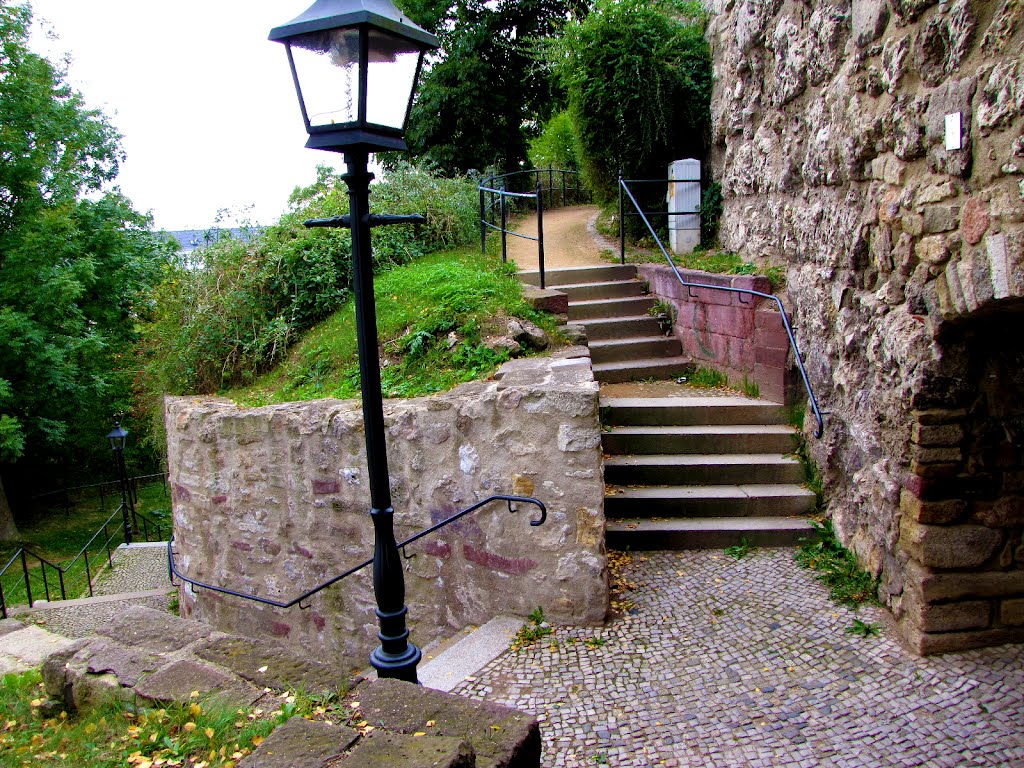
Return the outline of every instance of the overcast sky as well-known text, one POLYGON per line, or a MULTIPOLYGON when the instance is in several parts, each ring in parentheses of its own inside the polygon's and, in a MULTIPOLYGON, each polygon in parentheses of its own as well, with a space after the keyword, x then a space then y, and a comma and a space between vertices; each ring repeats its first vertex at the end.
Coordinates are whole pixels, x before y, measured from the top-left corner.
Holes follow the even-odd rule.
POLYGON ((123 136, 126 158, 116 182, 139 210, 151 212, 159 229, 203 229, 212 225, 219 209, 252 210, 247 214, 254 223, 272 223, 285 209, 288 195, 296 185, 313 182, 318 162, 342 168, 342 155, 304 148, 305 133, 283 46, 266 40, 270 29, 294 18, 312 3, 306 0, 30 0, 36 23, 32 46, 53 60, 70 54, 69 80, 91 107, 101 107, 123 136), (39 32, 41 22, 59 37, 52 42, 39 32))

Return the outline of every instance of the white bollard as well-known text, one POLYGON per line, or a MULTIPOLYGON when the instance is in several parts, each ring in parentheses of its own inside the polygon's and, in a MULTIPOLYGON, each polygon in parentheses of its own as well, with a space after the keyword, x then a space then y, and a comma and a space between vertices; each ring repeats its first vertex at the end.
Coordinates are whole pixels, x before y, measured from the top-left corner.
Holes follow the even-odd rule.
POLYGON ((691 253, 700 243, 700 218, 698 213, 701 196, 700 180, 701 176, 700 161, 695 159, 685 159, 672 162, 668 168, 669 180, 667 199, 669 214, 669 223, 670 247, 675 254, 691 253))

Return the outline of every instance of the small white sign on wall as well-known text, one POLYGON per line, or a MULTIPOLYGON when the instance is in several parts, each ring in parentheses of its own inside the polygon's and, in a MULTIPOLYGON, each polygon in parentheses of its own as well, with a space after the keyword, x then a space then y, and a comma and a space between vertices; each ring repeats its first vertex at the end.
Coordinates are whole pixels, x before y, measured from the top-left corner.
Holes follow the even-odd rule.
POLYGON ((945 147, 946 151, 962 149, 962 137, 961 112, 945 115, 945 147))

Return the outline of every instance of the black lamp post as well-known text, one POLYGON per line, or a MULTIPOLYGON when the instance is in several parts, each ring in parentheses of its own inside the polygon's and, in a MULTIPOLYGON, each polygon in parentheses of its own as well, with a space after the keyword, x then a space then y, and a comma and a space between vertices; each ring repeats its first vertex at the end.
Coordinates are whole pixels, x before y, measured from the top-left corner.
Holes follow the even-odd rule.
POLYGON ((344 153, 348 172, 343 177, 349 189, 350 214, 336 219, 305 222, 309 226, 350 226, 358 348, 371 503, 370 513, 375 533, 373 579, 381 644, 371 653, 371 663, 380 677, 417 682, 416 669, 422 653, 407 637, 404 573, 395 538, 383 415, 372 266, 370 228, 378 225, 417 220, 421 217, 372 216, 369 212, 369 154, 378 150, 405 150, 404 132, 425 53, 440 46, 435 37, 412 23, 388 0, 316 0, 308 10, 287 24, 272 29, 269 39, 285 44, 307 133, 307 147, 344 153))
POLYGON ((128 431, 120 426, 119 421, 114 421, 114 427, 107 436, 114 454, 121 488, 122 502, 121 506, 123 518, 124 538, 126 544, 131 544, 133 539, 133 530, 129 513, 128 486, 124 457, 124 451, 128 431))

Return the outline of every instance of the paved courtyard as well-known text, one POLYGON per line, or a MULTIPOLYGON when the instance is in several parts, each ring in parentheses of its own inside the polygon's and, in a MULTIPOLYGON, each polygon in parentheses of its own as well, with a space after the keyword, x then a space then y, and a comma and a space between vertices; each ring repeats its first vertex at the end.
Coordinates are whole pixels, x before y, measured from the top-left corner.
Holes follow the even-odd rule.
POLYGON ((1010 646, 919 660, 900 648, 880 609, 864 608, 857 612, 835 606, 813 575, 794 564, 792 550, 754 550, 739 562, 719 551, 636 553, 622 571, 622 580, 632 586, 623 617, 599 629, 561 628, 528 649, 506 652, 453 690, 459 694, 495 700, 534 713, 541 719, 545 766, 765 766, 870 766, 1024 766, 1024 646, 1010 646), (861 637, 846 632, 856 619, 880 626, 880 634, 861 637))

